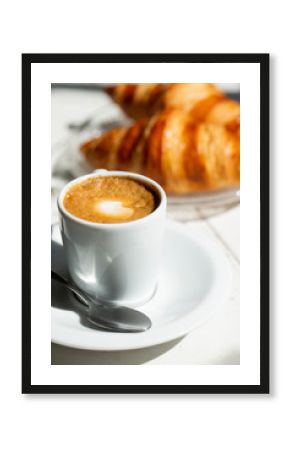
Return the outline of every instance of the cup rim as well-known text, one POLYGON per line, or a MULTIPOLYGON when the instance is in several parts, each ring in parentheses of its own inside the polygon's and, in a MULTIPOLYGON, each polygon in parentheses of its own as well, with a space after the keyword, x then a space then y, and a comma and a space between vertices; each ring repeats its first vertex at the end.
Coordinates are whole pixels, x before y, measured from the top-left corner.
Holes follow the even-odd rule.
POLYGON ((150 178, 143 175, 132 172, 113 170, 98 169, 90 173, 83 175, 72 180, 63 187, 57 198, 57 205, 60 213, 65 217, 79 224, 95 229, 106 229, 127 228, 143 224, 152 220, 160 211, 166 207, 167 199, 165 192, 161 186, 155 181, 150 178), (160 196, 160 203, 151 213, 144 217, 132 221, 119 223, 104 223, 92 222, 79 218, 72 214, 64 208, 63 202, 65 194, 71 186, 80 182, 85 179, 98 177, 101 176, 115 176, 126 177, 134 179, 150 185, 157 189, 160 196))

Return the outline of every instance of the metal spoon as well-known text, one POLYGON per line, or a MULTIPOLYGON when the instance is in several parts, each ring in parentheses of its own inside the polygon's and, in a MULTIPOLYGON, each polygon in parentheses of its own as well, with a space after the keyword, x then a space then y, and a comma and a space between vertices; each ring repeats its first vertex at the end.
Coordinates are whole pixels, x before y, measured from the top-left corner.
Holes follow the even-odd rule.
POLYGON ((96 304, 89 295, 85 293, 68 280, 53 270, 51 270, 51 277, 61 283, 76 296, 80 303, 88 309, 88 312, 86 317, 89 322, 99 327, 109 331, 120 332, 144 332, 152 326, 152 322, 145 314, 131 308, 118 306, 108 306, 101 304, 96 304))

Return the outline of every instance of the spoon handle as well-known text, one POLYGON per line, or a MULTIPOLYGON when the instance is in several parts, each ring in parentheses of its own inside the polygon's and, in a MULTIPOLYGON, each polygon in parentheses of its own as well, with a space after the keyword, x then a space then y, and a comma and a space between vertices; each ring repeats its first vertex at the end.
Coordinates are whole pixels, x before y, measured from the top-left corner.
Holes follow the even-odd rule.
POLYGON ((90 300, 90 296, 84 293, 68 280, 58 273, 51 269, 51 275, 54 280, 56 280, 62 284, 69 290, 76 295, 76 298, 89 309, 88 310, 86 317, 89 322, 100 328, 113 332, 144 332, 152 326, 152 321, 144 313, 130 308, 124 307, 105 306, 97 304, 92 300, 90 300))
POLYGON ((66 288, 76 295, 77 299, 85 306, 89 308, 90 304, 85 298, 83 294, 77 287, 73 285, 66 279, 59 274, 52 270, 51 269, 51 274, 52 278, 66 286, 66 288))

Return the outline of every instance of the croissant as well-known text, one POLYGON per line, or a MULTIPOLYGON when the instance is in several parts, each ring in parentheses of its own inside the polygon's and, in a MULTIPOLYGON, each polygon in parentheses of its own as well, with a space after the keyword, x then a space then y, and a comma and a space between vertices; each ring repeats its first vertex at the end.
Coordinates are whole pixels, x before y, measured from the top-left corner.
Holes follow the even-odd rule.
POLYGON ((239 184, 239 170, 240 144, 237 135, 220 124, 194 121, 191 112, 183 109, 172 108, 163 110, 149 119, 142 119, 136 122, 130 127, 122 127, 113 129, 84 143, 81 147, 81 151, 89 163, 96 168, 105 168, 111 170, 124 170, 140 173, 152 178, 161 184, 168 193, 187 193, 235 186, 239 184))
POLYGON ((210 96, 220 98, 224 97, 221 91, 216 88, 213 84, 203 83, 156 84, 141 83, 139 84, 119 84, 107 87, 106 91, 112 98, 125 112, 128 116, 134 119, 149 117, 159 110, 166 108, 174 107, 178 108, 187 106, 191 108, 199 101, 210 96))
POLYGON ((172 107, 190 110, 192 115, 192 119, 196 121, 218 123, 225 126, 231 131, 237 133, 239 138, 240 126, 240 104, 226 97, 215 85, 207 83, 178 83, 176 84, 121 84, 107 87, 106 91, 128 116, 136 119, 149 117, 157 111, 172 107))

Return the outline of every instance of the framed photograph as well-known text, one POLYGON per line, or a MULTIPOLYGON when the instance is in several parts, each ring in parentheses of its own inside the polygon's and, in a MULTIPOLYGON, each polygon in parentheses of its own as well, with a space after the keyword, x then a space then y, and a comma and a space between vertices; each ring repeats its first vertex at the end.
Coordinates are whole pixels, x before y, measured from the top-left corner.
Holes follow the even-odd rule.
POLYGON ((22 275, 22 393, 165 393, 269 393, 269 54, 22 54, 22 275))

